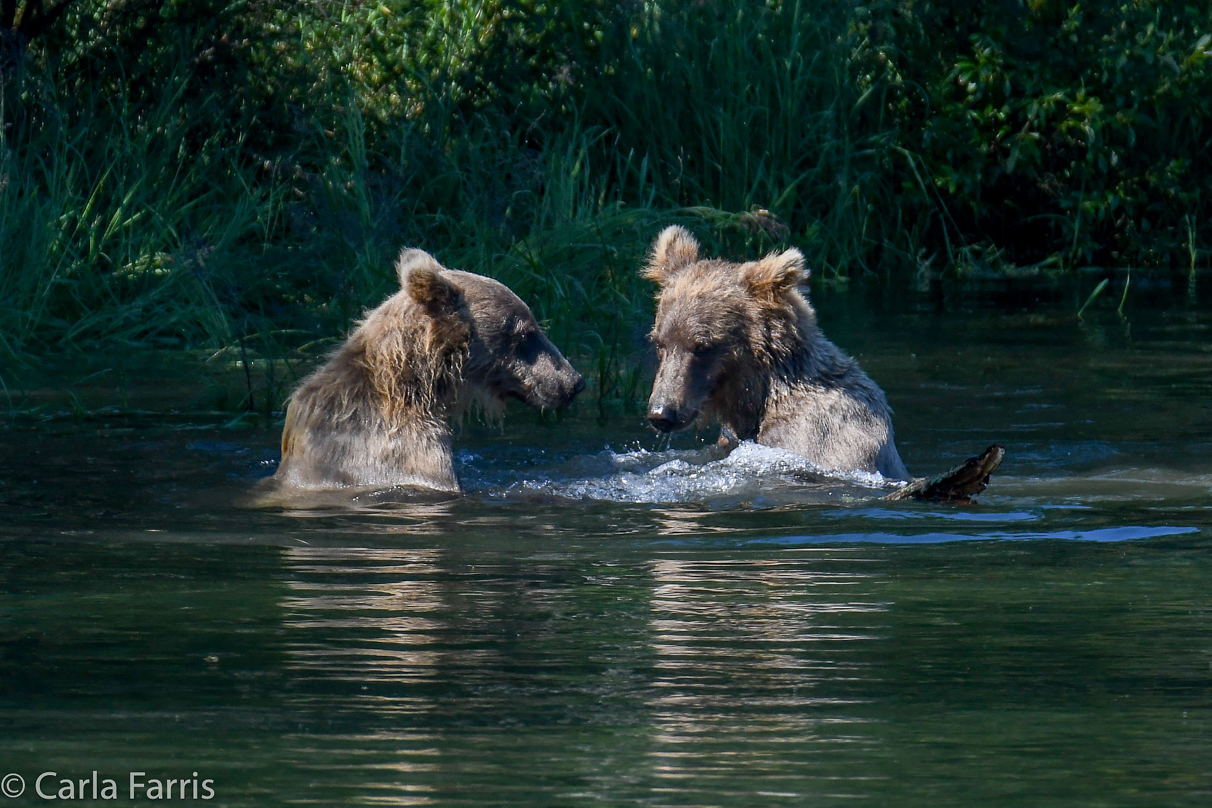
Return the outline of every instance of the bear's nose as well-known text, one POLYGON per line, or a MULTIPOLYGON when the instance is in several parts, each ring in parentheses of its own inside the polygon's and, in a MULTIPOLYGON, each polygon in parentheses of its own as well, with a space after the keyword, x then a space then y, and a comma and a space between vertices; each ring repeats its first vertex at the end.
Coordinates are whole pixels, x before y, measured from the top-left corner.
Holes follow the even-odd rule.
POLYGON ((651 406, 648 415, 648 419, 651 425, 662 432, 668 432, 673 430, 678 424, 677 412, 673 407, 663 404, 651 406))
POLYGON ((575 381, 573 391, 574 396, 579 394, 586 389, 587 384, 583 376, 578 374, 575 381))

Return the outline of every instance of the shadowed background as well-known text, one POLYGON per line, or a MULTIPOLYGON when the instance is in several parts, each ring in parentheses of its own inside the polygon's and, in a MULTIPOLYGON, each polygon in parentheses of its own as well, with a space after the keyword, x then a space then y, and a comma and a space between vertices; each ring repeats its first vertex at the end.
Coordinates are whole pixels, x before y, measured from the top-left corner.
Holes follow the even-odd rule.
POLYGON ((269 411, 279 406, 297 373, 288 362, 316 356, 394 285, 390 262, 402 245, 424 247, 448 265, 496 276, 517 290, 589 377, 599 408, 636 399, 652 291, 635 270, 660 225, 688 224, 711 251, 744 258, 787 243, 804 249, 817 282, 867 281, 915 286, 939 278, 1070 272, 1095 265, 1118 297, 1127 267, 1195 277, 1207 267, 1212 85, 1212 10, 1207 2, 873 2, 534 2, 530 0, 450 0, 362 2, 6 0, 0 9, 0 350, 27 368, 41 354, 113 348, 205 349, 204 358, 246 377, 246 390, 224 406, 269 411))

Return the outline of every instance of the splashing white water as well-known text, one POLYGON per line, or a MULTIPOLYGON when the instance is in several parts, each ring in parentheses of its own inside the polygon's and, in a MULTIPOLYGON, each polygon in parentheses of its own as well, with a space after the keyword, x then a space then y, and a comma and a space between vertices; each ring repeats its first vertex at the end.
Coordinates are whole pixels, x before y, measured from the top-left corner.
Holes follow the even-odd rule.
POLYGON ((878 474, 862 472, 839 473, 827 471, 794 453, 746 441, 722 458, 716 449, 651 452, 642 449, 621 453, 609 451, 582 460, 547 479, 526 479, 509 486, 506 492, 538 492, 565 498, 637 503, 688 503, 720 500, 785 499, 783 495, 797 492, 840 493, 849 488, 888 489, 897 485, 878 474))

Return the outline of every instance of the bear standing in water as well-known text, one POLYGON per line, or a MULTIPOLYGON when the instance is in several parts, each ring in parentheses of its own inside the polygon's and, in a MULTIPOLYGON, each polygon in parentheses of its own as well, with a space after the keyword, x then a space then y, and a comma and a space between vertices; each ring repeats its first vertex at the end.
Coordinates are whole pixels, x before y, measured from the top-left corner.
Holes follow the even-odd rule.
POLYGON ((419 250, 404 250, 396 265, 402 290, 371 311, 326 363, 303 381, 290 400, 282 437, 282 459, 274 479, 283 486, 312 489, 352 486, 413 486, 452 492, 460 490, 453 466, 450 420, 473 402, 493 414, 503 413, 506 398, 515 397, 536 408, 555 408, 569 403, 586 385, 583 379, 542 332, 527 305, 503 284, 485 277, 442 267, 431 255, 419 250))
MULTIPOLYGON (((699 258, 699 245, 686 229, 672 225, 659 234, 643 274, 659 284, 657 317, 651 334, 660 362, 649 403, 648 419, 660 432, 671 432, 718 419, 724 429, 720 441, 749 440, 794 452, 830 472, 877 472, 889 480, 911 479, 895 445, 890 407, 881 388, 819 330, 814 310, 798 288, 807 276, 802 254, 796 248, 743 264, 699 258)), ((966 502, 986 487, 991 472, 1000 464, 1006 450, 995 444, 941 476, 915 479, 887 497, 966 502)))
POLYGON ((882 389, 848 356, 824 337, 817 324, 815 312, 798 288, 807 275, 802 254, 796 248, 743 264, 699 258, 699 245, 686 229, 674 225, 661 232, 643 274, 659 283, 658 309, 652 335, 660 363, 649 404, 648 420, 663 433, 719 419, 726 435, 792 451, 831 472, 874 471, 894 481, 910 478, 895 446, 890 409, 882 389))

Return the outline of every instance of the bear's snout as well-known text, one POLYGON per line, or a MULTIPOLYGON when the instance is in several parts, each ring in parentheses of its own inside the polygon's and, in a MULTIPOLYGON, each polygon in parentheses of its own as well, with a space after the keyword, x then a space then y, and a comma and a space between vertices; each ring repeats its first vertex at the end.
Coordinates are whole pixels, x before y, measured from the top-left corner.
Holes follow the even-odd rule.
POLYGON ((651 425, 660 431, 666 433, 685 427, 697 417, 697 413, 686 413, 667 403, 651 404, 648 415, 648 419, 651 425))
POLYGON ((648 420, 652 426, 662 432, 671 432, 689 427, 698 417, 700 408, 707 396, 710 371, 704 368, 693 352, 675 349, 666 351, 661 360, 648 404, 648 420))
POLYGON ((556 393, 552 398, 554 406, 565 406, 571 403, 586 387, 586 382, 583 376, 573 368, 570 363, 565 362, 566 372, 562 373, 556 393))
POLYGON ((569 405, 587 386, 585 379, 552 345, 551 350, 540 355, 539 359, 521 375, 522 397, 530 404, 543 408, 555 408, 569 405))
POLYGON ((669 432, 673 430, 677 423, 676 416, 676 412, 673 408, 666 405, 658 405, 651 408, 648 414, 648 420, 655 428, 662 432, 669 432))

